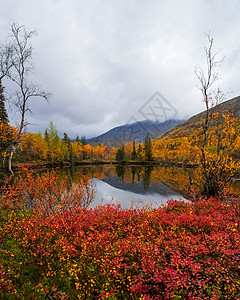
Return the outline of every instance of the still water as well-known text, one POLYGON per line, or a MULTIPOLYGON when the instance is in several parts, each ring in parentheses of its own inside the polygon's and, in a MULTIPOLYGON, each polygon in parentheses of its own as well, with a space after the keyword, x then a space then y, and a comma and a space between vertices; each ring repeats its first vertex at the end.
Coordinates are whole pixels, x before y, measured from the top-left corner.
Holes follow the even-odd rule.
MULTIPOLYGON (((83 176, 89 180, 91 180, 95 187, 95 195, 94 199, 90 205, 90 207, 94 207, 99 204, 111 203, 115 204, 120 203, 123 208, 126 209, 132 207, 140 207, 148 205, 155 207, 161 205, 165 205, 169 199, 188 201, 186 200, 191 198, 189 193, 190 183, 190 177, 193 184, 192 188, 199 188, 199 176, 197 168, 167 167, 160 166, 118 165, 91 165, 87 166, 76 167, 73 169, 64 169, 64 172, 71 180, 73 182, 83 176)), ((240 194, 240 180, 231 182, 230 189, 240 194)))
MULTIPOLYGON (((128 209, 131 207, 140 207, 144 206, 149 205, 153 207, 166 204, 167 200, 172 199, 181 200, 185 199, 181 195, 171 190, 166 186, 162 185, 161 190, 153 190, 145 191, 141 193, 140 191, 135 191, 135 185, 133 191, 132 190, 130 185, 126 185, 125 190, 122 184, 121 188, 113 186, 111 181, 105 180, 107 181, 95 179, 92 180, 96 187, 96 192, 94 201, 90 204, 90 208, 95 206, 101 203, 113 203, 115 204, 120 203, 124 209, 128 209)), ((139 185, 137 182, 136 186, 139 185)))
POLYGON ((196 177, 196 170, 173 167, 145 166, 101 165, 100 166, 93 165, 89 166, 83 166, 72 169, 65 169, 64 172, 71 178, 73 182, 83 175, 89 180, 91 180, 95 187, 95 197, 90 206, 90 208, 100 204, 111 203, 116 204, 120 203, 123 208, 127 209, 131 207, 140 207, 148 205, 152 207, 156 207, 160 205, 165 205, 167 201, 171 199, 187 201, 189 185, 189 177, 196 177))

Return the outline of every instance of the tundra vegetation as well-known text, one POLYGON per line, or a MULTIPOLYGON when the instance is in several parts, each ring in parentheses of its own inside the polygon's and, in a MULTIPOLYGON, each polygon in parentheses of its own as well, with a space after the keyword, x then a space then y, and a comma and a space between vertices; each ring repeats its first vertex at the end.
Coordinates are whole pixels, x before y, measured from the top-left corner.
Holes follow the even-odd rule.
MULTIPOLYGON (((3 167, 6 160, 16 165, 25 162, 40 163, 73 164, 81 162, 117 161, 121 162, 134 161, 151 163, 156 162, 177 162, 199 165, 198 189, 191 190, 191 202, 169 201, 166 206, 157 208, 146 207, 123 210, 120 205, 100 205, 92 209, 87 208, 94 197, 95 190, 88 177, 82 176, 78 182, 72 183, 68 177, 60 176, 54 171, 35 173, 23 166, 18 176, 8 176, 1 185, 0 196, 0 295, 5 299, 240 299, 240 207, 239 196, 228 189, 227 183, 239 167, 240 144, 239 133, 239 119, 233 119, 228 113, 224 114, 210 108, 211 98, 220 101, 224 95, 217 89, 214 94, 210 90, 218 77, 214 71, 221 61, 217 59, 218 53, 213 53, 213 39, 208 35, 209 46, 205 50, 207 62, 207 72, 200 68, 196 70, 207 111, 198 127, 187 135, 181 137, 177 129, 164 138, 152 140, 147 136, 144 145, 132 140, 118 149, 102 145, 92 146, 86 143, 85 137, 71 141, 66 133, 60 139, 56 127, 51 121, 44 135, 22 131, 26 124, 27 103, 31 97, 37 95, 47 99, 49 95, 36 86, 28 86, 27 90, 31 94, 21 94, 25 86, 19 86, 19 76, 23 73, 16 68, 22 67, 14 49, 14 42, 9 46, 1 45, 0 58, 0 151, 3 167), (5 104, 4 90, 2 83, 3 78, 13 80, 20 89, 15 95, 15 105, 20 111, 20 124, 16 127, 9 124, 5 104)), ((11 29, 15 40, 28 58, 31 58, 32 48, 25 48, 34 32, 27 32, 23 26, 13 25, 11 29), (24 31, 23 40, 18 37, 24 31)), ((22 77, 23 82, 27 84, 26 77, 22 77)))

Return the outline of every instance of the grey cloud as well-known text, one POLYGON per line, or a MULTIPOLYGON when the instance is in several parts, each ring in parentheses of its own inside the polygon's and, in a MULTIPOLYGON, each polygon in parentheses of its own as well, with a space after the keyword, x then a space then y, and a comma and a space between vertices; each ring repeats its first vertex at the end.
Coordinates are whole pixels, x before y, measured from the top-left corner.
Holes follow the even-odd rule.
POLYGON ((67 132, 73 139, 76 134, 84 134, 90 137, 128 121, 133 116, 139 119, 139 109, 157 90, 177 109, 179 118, 186 118, 204 109, 200 94, 196 87, 197 82, 194 73, 195 65, 205 65, 203 47, 208 43, 203 32, 211 31, 215 39, 216 49, 223 47, 226 58, 221 70, 224 88, 234 90, 232 97, 239 94, 238 76, 240 60, 240 43, 238 39, 240 31, 240 22, 238 15, 240 4, 236 0, 229 3, 218 1, 151 1, 140 0, 130 1, 110 0, 96 1, 63 0, 57 2, 49 0, 24 1, 24 5, 17 0, 10 1, 2 1, 0 15, 0 35, 3 40, 10 23, 16 22, 25 24, 28 29, 38 28, 39 35, 32 41, 35 49, 34 63, 37 71, 32 79, 46 89, 53 93, 51 103, 47 104, 36 99, 32 103, 33 115, 27 116, 36 126, 30 126, 29 130, 43 132, 51 120, 56 124, 60 133, 67 132))

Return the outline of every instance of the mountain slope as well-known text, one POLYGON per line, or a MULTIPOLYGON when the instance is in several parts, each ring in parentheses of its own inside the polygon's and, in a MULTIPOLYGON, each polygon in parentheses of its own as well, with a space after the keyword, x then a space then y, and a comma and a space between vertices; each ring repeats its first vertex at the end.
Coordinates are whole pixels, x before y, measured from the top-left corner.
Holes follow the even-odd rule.
POLYGON ((128 124, 121 126, 116 127, 103 134, 96 137, 88 140, 87 142, 93 146, 101 143, 105 145, 113 146, 117 147, 129 141, 143 142, 148 132, 151 138, 155 138, 160 135, 163 134, 178 125, 185 121, 183 120, 168 120, 162 123, 148 120, 144 121, 138 122, 132 124, 128 124))
MULTIPOLYGON (((177 137, 185 136, 192 133, 194 131, 202 126, 202 119, 204 119, 206 112, 207 111, 204 111, 190 118, 186 121, 180 124, 161 135, 159 138, 170 137, 172 138, 177 137)), ((224 102, 210 109, 210 112, 218 112, 220 115, 228 113, 232 114, 233 118, 234 118, 239 121, 240 115, 240 96, 234 98, 224 102)))

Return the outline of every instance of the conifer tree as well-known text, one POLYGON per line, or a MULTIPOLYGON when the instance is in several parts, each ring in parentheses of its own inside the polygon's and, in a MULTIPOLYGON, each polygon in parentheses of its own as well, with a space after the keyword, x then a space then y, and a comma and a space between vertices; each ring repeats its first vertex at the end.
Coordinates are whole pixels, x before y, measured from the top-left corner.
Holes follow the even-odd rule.
POLYGON ((145 139, 144 150, 145 148, 145 157, 147 161, 152 161, 153 159, 152 150, 152 146, 151 139, 149 135, 149 133, 148 133, 145 139))
POLYGON ((75 142, 78 142, 76 143, 80 144, 80 140, 78 135, 77 134, 75 142))
POLYGON ((0 81, 0 121, 2 121, 2 122, 7 124, 9 121, 7 112, 5 106, 4 88, 2 85, 1 79, 0 81))
POLYGON ((69 137, 68 140, 67 144, 68 146, 69 160, 70 163, 73 164, 73 156, 72 145, 69 137))
POLYGON ((138 145, 137 154, 137 158, 141 160, 142 158, 142 148, 141 144, 138 145))
POLYGON ((46 129, 44 135, 44 139, 49 146, 50 140, 50 136, 48 132, 48 129, 46 129))
POLYGON ((124 146, 121 147, 123 148, 118 149, 116 155, 116 159, 117 161, 121 161, 121 162, 125 161, 126 157, 124 149, 124 146))
POLYGON ((133 149, 131 154, 132 158, 132 159, 136 159, 137 154, 136 151, 135 139, 133 142, 133 149))
POLYGON ((48 130, 49 129, 46 129, 44 135, 44 140, 46 144, 47 148, 47 158, 49 161, 50 157, 50 136, 48 130))
POLYGON ((61 150, 63 154, 64 158, 64 160, 69 160, 69 153, 68 142, 69 138, 67 134, 67 133, 64 132, 63 137, 62 143, 61 146, 61 150))
POLYGON ((11 144, 13 140, 13 131, 12 127, 8 124, 9 122, 8 115, 5 106, 4 87, 2 86, 2 82, 0 77, 0 157, 3 155, 3 163, 2 162, 3 167, 5 165, 6 155, 9 150, 11 144), (3 153, 4 153, 5 153, 4 156, 3 153))
POLYGON ((87 137, 83 136, 81 138, 81 144, 84 145, 82 146, 87 145, 86 138, 87 137))
POLYGON ((60 146, 60 142, 56 125, 54 125, 52 121, 49 123, 49 127, 45 130, 44 139, 46 143, 48 148, 47 155, 48 159, 52 158, 52 161, 57 158, 55 156, 56 154, 57 156, 56 151, 60 146))
POLYGON ((62 147, 62 151, 65 152, 64 159, 64 160, 68 160, 71 164, 73 161, 72 148, 71 141, 67 134, 68 133, 64 133, 62 147))
POLYGON ((59 138, 57 128, 55 124, 53 124, 52 120, 49 124, 48 132, 51 140, 53 142, 53 146, 56 148, 58 147, 59 143, 59 138))

